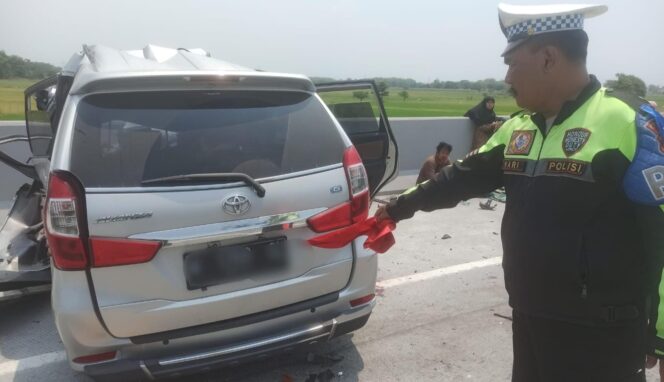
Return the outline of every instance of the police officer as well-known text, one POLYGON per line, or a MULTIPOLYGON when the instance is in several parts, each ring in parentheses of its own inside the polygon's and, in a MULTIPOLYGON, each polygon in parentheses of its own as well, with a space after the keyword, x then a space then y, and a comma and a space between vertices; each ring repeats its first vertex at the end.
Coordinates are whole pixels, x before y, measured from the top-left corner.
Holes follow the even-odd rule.
MULTIPOLYGON (((645 381, 644 367, 646 356, 664 355, 664 343, 663 322, 658 322, 658 283, 662 273, 661 261, 647 257, 653 248, 644 244, 644 212, 625 197, 621 180, 636 151, 635 110, 603 87, 586 69, 588 36, 583 30, 584 19, 604 13, 608 7, 579 5, 515 6, 500 4, 499 19, 508 43, 503 55, 507 70, 505 81, 510 87, 518 105, 526 110, 508 120, 487 143, 461 161, 443 169, 437 179, 417 185, 377 211, 377 219, 391 218, 398 221, 412 217, 415 212, 454 207, 460 201, 483 195, 499 187, 505 187, 507 198, 502 226, 503 260, 505 283, 513 313, 513 381, 523 382, 552 381, 645 381)), ((649 367, 658 359, 648 358, 649 367)))

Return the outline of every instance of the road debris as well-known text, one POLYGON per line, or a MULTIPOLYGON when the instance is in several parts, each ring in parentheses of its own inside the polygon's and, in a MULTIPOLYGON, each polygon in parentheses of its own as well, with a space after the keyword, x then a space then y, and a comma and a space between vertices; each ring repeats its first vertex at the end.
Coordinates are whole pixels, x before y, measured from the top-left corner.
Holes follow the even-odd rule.
MULTIPOLYGON (((316 373, 310 374, 309 375, 305 382, 330 382, 336 379, 337 378, 337 374, 335 374, 331 369, 327 369, 322 372, 317 374, 316 373)), ((338 372, 339 377, 339 381, 342 375, 344 374, 340 372, 339 374, 338 372)))
POLYGON ((497 204, 494 204, 494 203, 492 199, 487 199, 486 202, 479 202, 479 205, 480 209, 487 210, 493 210, 496 208, 497 204))
POLYGON ((506 201, 506 193, 504 188, 501 188, 491 192, 489 197, 495 201, 505 203, 506 201))
POLYGON ((513 318, 510 316, 503 315, 498 313, 493 313, 494 316, 505 319, 511 321, 513 321, 513 318))

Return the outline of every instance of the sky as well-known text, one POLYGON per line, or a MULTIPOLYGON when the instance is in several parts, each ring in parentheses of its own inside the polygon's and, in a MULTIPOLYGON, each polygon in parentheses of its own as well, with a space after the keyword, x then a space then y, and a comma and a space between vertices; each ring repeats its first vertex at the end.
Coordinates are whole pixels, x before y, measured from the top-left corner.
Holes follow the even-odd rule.
MULTIPOLYGON (((47 62, 61 66, 84 44, 100 44, 121 49, 139 49, 150 43, 168 47, 203 48, 217 58, 252 68, 335 78, 402 77, 421 81, 504 78, 505 66, 500 55, 506 43, 498 24, 496 0, 185 0, 0 0, 0 50, 36 61, 47 62)), ((664 0, 606 0, 600 3, 610 6, 605 15, 585 20, 585 28, 590 38, 588 69, 603 81, 614 79, 616 73, 634 74, 649 84, 664 86, 664 0)), ((546 4, 539 0, 513 0, 513 4, 546 4)), ((572 0, 568 3, 585 3, 572 0)))

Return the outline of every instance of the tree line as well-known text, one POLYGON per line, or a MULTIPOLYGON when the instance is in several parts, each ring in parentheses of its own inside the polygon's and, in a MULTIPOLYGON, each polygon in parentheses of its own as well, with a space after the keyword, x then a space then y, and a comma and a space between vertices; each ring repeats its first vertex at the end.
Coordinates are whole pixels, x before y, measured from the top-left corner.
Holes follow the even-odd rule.
POLYGON ((0 49, 0 79, 20 78, 35 79, 42 79, 52 76, 61 70, 59 68, 48 63, 36 62, 14 55, 9 55, 0 49))
MULTIPOLYGON (((476 81, 463 80, 459 81, 443 81, 436 79, 430 83, 419 82, 413 79, 407 78, 385 77, 374 77, 373 79, 378 84, 385 84, 389 87, 406 89, 417 88, 461 89, 466 90, 493 91, 506 91, 508 87, 503 81, 490 78, 476 81)), ((312 81, 317 84, 328 82, 340 81, 329 77, 311 77, 312 81)))
MULTIPOLYGON (((428 88, 445 89, 476 90, 490 93, 507 91, 509 87, 504 81, 491 78, 475 81, 464 80, 458 81, 443 81, 436 79, 430 83, 422 83, 409 78, 393 78, 376 77, 372 79, 376 82, 379 92, 383 97, 389 95, 388 88, 400 88, 403 90, 396 94, 405 100, 408 96, 406 90, 413 88, 428 88)), ((622 73, 617 73, 615 79, 605 81, 604 86, 616 90, 627 91, 644 98, 647 94, 664 94, 664 86, 652 85, 647 85, 643 80, 636 76, 622 73)), ((326 77, 311 77, 315 84, 338 81, 332 78, 326 77)))
MULTIPOLYGON (((396 94, 405 100, 408 96, 406 91, 411 88, 424 88, 474 90, 492 93, 497 92, 503 92, 508 90, 508 86, 504 81, 491 78, 475 81, 466 80, 454 81, 444 81, 437 79, 429 83, 419 82, 410 78, 386 77, 375 77, 381 96, 388 96, 390 87, 403 89, 396 94)), ((41 79, 49 77, 60 71, 59 67, 46 63, 36 62, 14 55, 9 55, 0 49, 0 79, 18 78, 41 79)), ((610 88, 631 92, 644 98, 647 94, 664 94, 664 86, 648 85, 641 79, 633 75, 622 73, 616 73, 616 79, 606 81, 604 85, 610 88)), ((312 77, 314 83, 332 82, 337 80, 329 77, 312 77)))

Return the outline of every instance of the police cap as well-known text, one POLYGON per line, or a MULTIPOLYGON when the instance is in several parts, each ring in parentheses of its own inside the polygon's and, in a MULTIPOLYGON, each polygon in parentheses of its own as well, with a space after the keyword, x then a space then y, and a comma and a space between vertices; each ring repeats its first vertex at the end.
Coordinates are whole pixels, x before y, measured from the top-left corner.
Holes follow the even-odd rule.
POLYGON ((608 7, 604 5, 572 4, 528 5, 513 5, 502 3, 498 4, 500 26, 507 40, 508 44, 504 51, 503 56, 533 36, 539 34, 570 30, 583 30, 584 19, 600 15, 607 11, 608 7))

